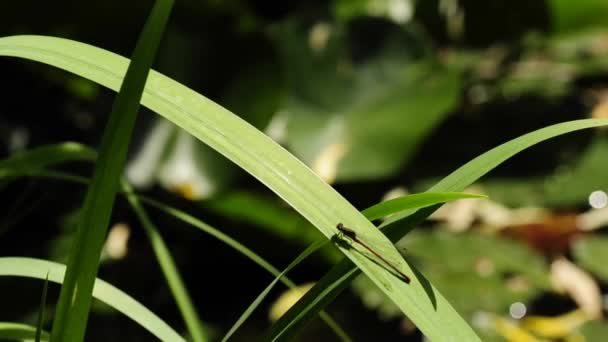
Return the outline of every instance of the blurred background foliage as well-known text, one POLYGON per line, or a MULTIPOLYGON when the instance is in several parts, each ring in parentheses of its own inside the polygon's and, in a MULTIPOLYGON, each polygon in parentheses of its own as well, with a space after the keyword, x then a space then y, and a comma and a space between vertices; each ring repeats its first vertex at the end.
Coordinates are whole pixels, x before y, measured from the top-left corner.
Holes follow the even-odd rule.
MULTIPOLYGON (((255 0, 180 0, 176 5, 155 69, 220 103, 282 144, 361 209, 402 193, 422 191, 473 157, 509 139, 556 122, 591 117, 608 117, 608 3, 603 0, 485 0, 350 0, 270 2, 255 0)), ((602 129, 565 136, 535 147, 508 161, 470 190, 488 194, 491 200, 467 200, 444 206, 428 224, 405 237, 399 246, 410 261, 418 266, 486 340, 538 340, 599 341, 608 334, 605 320, 608 244, 603 228, 608 220, 607 208, 590 208, 589 199, 593 191, 608 191, 608 138, 602 129)), ((284 265, 307 245, 320 237, 316 230, 250 177, 215 152, 150 112, 142 114, 126 175, 141 191, 192 213, 232 235, 278 265, 284 265)), ((1 59, 0 147, 2 156, 30 147, 71 140, 97 146, 114 94, 90 82, 45 66, 19 60, 1 59)), ((153 217, 167 237, 205 323, 222 334, 271 278, 216 242, 156 212, 153 217), (240 287, 208 280, 212 277, 246 279, 240 287)), ((2 4, 0 34, 43 34, 71 38, 128 56, 152 1, 44 2, 25 0, 2 4)), ((53 181, 30 179, 0 188, 4 210, 0 220, 1 254, 32 256, 64 261, 83 191, 80 186, 53 181)), ((114 222, 121 227, 128 252, 114 256, 106 254, 100 275, 143 302, 176 327, 183 327, 141 230, 125 202, 118 201, 114 222)), ((365 278, 358 278, 351 293, 339 297, 329 310, 358 340, 406 338, 420 336, 411 325, 365 278)), ((34 320, 38 298, 38 282, 1 280, 3 294, 0 319, 34 320)), ((89 330, 90 340, 138 340, 150 338, 127 320, 98 305, 89 330)), ((293 278, 302 283, 317 279, 339 255, 328 248, 294 272, 293 278)), ((267 313, 275 303, 269 302, 237 336, 237 340, 259 335, 268 327, 267 313)), ((332 334, 316 321, 303 331, 301 338, 331 339, 332 334)), ((90 169, 86 164, 72 164, 64 169, 86 175, 90 169)), ((58 290, 51 286, 49 298, 58 290)))

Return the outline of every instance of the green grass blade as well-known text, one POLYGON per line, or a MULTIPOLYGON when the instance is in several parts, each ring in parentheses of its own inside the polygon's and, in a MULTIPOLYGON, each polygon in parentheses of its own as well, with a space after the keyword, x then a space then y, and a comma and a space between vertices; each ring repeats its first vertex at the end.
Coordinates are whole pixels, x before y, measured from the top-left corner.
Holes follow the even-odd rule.
POLYGON ((35 340, 36 342, 40 342, 43 330, 44 317, 44 313, 46 305, 46 301, 48 288, 48 273, 47 273, 44 284, 39 309, 37 324, 36 329, 35 340))
MULTIPOLYGON (((467 163, 446 177, 427 191, 461 191, 490 171, 516 154, 538 143, 560 135, 579 130, 608 125, 608 119, 588 119, 566 122, 546 127, 521 136, 490 150, 467 163)), ((312 318, 316 312, 332 301, 360 272, 349 260, 345 259, 337 264, 282 317, 275 324, 271 330, 271 337, 291 336, 296 328, 312 318)), ((417 210, 406 210, 392 216, 386 221, 381 226, 389 239, 395 242, 434 212, 440 205, 430 207, 417 210)))
MULTIPOLYGON (((152 312, 128 295, 103 280, 96 279, 93 291, 93 297, 107 304, 136 322, 162 341, 185 341, 182 337, 163 321, 152 312)), ((61 284, 64 278, 66 266, 61 264, 45 260, 31 258, 13 257, 0 257, 0 276, 12 276, 32 278, 44 280, 47 274, 49 281, 61 284)), ((34 327, 31 337, 34 337, 35 331, 34 327)))
MULTIPOLYGON (((275 267, 258 255, 234 239, 218 230, 206 224, 194 217, 178 209, 166 205, 150 198, 141 197, 141 200, 175 218, 191 225, 216 238, 255 262, 261 267, 276 277, 281 273, 275 267)), ((17 164, 16 169, 6 168, 5 171, 13 173, 18 177, 30 176, 35 177, 43 177, 77 183, 84 184, 88 184, 91 182, 87 178, 63 172, 44 170, 39 170, 29 171, 21 168, 17 164)), ((341 327, 324 311, 320 311, 319 315, 322 320, 335 332, 337 336, 345 340, 349 339, 341 327)), ((290 288, 295 288, 295 284, 286 276, 280 278, 283 283, 290 288)), ((79 160, 77 157, 73 160, 79 160)))
MULTIPOLYGON (((0 341, 33 341, 35 337, 36 333, 36 327, 24 324, 19 323, 5 322, 0 322, 0 341)), ((41 341, 49 341, 50 335, 46 332, 43 331, 41 335, 41 341)))
POLYGON ((275 278, 254 300, 250 305, 237 320, 224 337, 223 336, 222 342, 227 341, 238 329, 254 311, 268 294, 271 290, 282 277, 306 258, 323 245, 325 241, 321 241, 311 245, 299 255, 279 274, 275 278))
MULTIPOLYGON (((428 192, 453 191, 461 191, 496 167, 520 152, 543 141, 568 133, 590 128, 608 125, 608 119, 584 119, 560 123, 545 127, 523 135, 498 146, 473 159, 448 175, 439 182, 427 190, 428 192)), ((398 222, 401 220, 413 214, 415 210, 410 210, 398 214, 391 217, 380 226, 394 242, 399 239, 410 231, 411 227, 406 227, 398 222)), ((431 210, 425 217, 418 220, 419 221, 423 220, 435 210, 431 210)))
POLYGON ((360 270, 354 267, 352 263, 342 261, 335 266, 327 273, 298 301, 272 326, 268 340, 273 341, 289 341, 296 332, 301 327, 313 317, 318 309, 326 306, 343 290, 347 287, 352 279, 360 274, 360 270))
POLYGON ((23 172, 36 170, 63 162, 73 160, 92 160, 96 158, 96 153, 89 148, 77 143, 68 142, 64 143, 39 147, 24 151, 20 151, 13 154, 8 158, 0 161, 0 188, 5 184, 11 181, 11 179, 21 177, 23 172))
MULTIPOLYGON (((245 256, 276 277, 289 288, 295 288, 297 285, 286 276, 279 277, 281 272, 275 267, 256 253, 233 238, 217 229, 203 222, 191 215, 178 209, 168 206, 153 199, 142 197, 142 202, 154 207, 176 218, 197 228, 221 241, 245 256)), ((317 313, 322 320, 335 332, 338 337, 348 340, 347 335, 339 325, 325 312, 322 310, 317 313)))
POLYGON ((100 255, 104 241, 120 176, 123 170, 130 139, 139 108, 142 93, 173 4, 173 0, 157 0, 143 29, 133 54, 133 61, 130 63, 118 94, 115 99, 108 123, 103 136, 99 155, 92 181, 85 198, 76 238, 71 246, 65 278, 61 289, 52 330, 52 339, 56 341, 81 342, 84 338, 91 301, 93 285, 98 268, 100 255))
MULTIPOLYGON (((359 236, 372 245, 389 260, 399 264, 403 272, 411 274, 412 270, 402 261, 401 257, 389 240, 347 202, 290 154, 245 122, 228 111, 189 89, 157 73, 151 73, 142 102, 146 105, 221 153, 257 178, 286 201, 329 238, 336 232, 335 225, 339 222, 354 228, 359 236)), ((472 330, 441 295, 429 285, 425 289, 417 280, 407 287, 387 270, 355 252, 343 251, 351 260, 357 264, 430 339, 437 340, 452 339, 472 341, 479 340, 472 330)), ((120 82, 128 61, 108 52, 82 44, 54 38, 32 37, 9 37, 0 39, 0 54, 24 57, 58 66, 114 89, 120 82)))
POLYGON ((200 319, 190 296, 171 255, 170 251, 155 225, 151 221, 145 210, 141 204, 139 197, 134 193, 132 188, 127 182, 123 181, 122 186, 126 194, 128 200, 143 226, 151 244, 162 271, 186 325, 188 331, 194 342, 208 341, 207 335, 204 331, 200 319))
MULTIPOLYGON (((349 203, 298 160, 266 136, 244 121, 220 106, 191 90, 157 73, 151 73, 142 103, 193 135, 231 160, 258 179, 288 203, 329 239, 336 233, 336 224, 340 222, 356 230, 361 237, 394 264, 398 264, 404 273, 412 272, 392 243, 349 203)), ((478 340, 475 333, 447 302, 438 294, 438 305, 434 308, 428 300, 425 289, 417 281, 408 286, 382 266, 354 251, 343 250, 395 303, 405 313, 420 327, 429 338, 439 340, 444 336, 470 341, 478 340), (415 301, 426 301, 426 306, 417 305, 415 301)), ((79 43, 55 38, 33 37, 10 37, 0 39, 0 54, 24 57, 55 65, 85 77, 115 90, 122 77, 127 63, 125 59, 103 50, 79 43)))
POLYGON ((23 151, 16 152, 5 159, 0 161, 0 178, 4 172, 26 170, 35 170, 55 165, 63 162, 76 160, 91 161, 97 159, 97 153, 87 146, 73 142, 62 143, 42 146, 23 151))
POLYGON ((408 210, 422 208, 438 204, 461 199, 482 198, 487 198, 487 196, 457 192, 427 192, 408 195, 385 201, 363 210, 362 213, 370 220, 374 220, 390 216, 408 210))

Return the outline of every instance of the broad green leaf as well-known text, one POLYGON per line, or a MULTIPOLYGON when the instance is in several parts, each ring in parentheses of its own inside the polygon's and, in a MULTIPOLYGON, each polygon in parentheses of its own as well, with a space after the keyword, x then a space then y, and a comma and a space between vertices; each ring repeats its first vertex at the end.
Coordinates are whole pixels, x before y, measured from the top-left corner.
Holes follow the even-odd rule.
POLYGON ((344 43, 356 40, 356 32, 348 31, 348 27, 337 24, 319 24, 313 27, 291 22, 280 26, 278 37, 284 60, 290 66, 286 68, 291 91, 284 107, 287 119, 287 129, 286 144, 294 154, 326 179, 351 180, 385 177, 394 173, 410 160, 419 145, 448 114, 460 97, 460 79, 458 72, 447 70, 438 64, 416 58, 417 47, 409 32, 396 25, 376 38, 378 47, 366 53, 369 57, 358 56, 352 51, 357 49, 344 43), (323 46, 316 48, 308 43, 315 30, 325 30, 328 37, 323 46))
POLYGON ((362 213, 370 220, 375 220, 389 216, 404 210, 421 208, 460 199, 483 198, 487 198, 487 196, 483 195, 453 192, 438 193, 432 193, 428 192, 424 193, 413 194, 385 201, 366 209, 362 213))
MULTIPOLYGON (((589 128, 608 125, 608 119, 587 119, 561 123, 543 128, 524 135, 496 147, 470 161, 450 174, 428 190, 430 192, 444 192, 461 191, 468 186, 496 167, 516 154, 540 142, 566 133, 589 128)), ((315 313, 333 300, 359 273, 349 260, 344 260, 338 264, 331 270, 288 311, 273 327, 272 336, 287 336, 294 333, 295 329, 311 318, 315 313)), ((418 210, 405 210, 392 216, 381 225, 390 240, 396 242, 416 226, 422 222, 440 206, 436 205, 431 207, 418 210)), ((428 292, 432 299, 433 292, 428 292)))
POLYGON ((144 26, 133 53, 133 60, 129 64, 112 108, 111 114, 103 135, 100 150, 92 180, 82 207, 76 238, 71 245, 67 268, 57 304, 51 335, 52 340, 66 342, 79 342, 84 339, 91 302, 93 287, 98 268, 102 248, 105 238, 120 177, 123 171, 129 144, 139 108, 142 94, 173 4, 173 0, 157 0, 144 26))
MULTIPOLYGON (((166 341, 185 341, 182 337, 163 321, 152 312, 128 295, 103 280, 96 279, 93 291, 93 297, 109 305, 133 320, 139 324, 161 340, 166 341)), ((66 266, 57 263, 39 259, 15 257, 0 257, 0 276, 12 276, 34 278, 44 280, 48 273, 48 280, 52 282, 61 284, 64 278, 66 266)), ((35 332, 35 327, 32 333, 32 338, 35 332)))
POLYGON ((577 330, 584 336, 585 340, 583 341, 601 341, 605 339, 608 334, 608 324, 604 321, 589 321, 577 330))
POLYGON ((406 248, 407 254, 412 256, 416 261, 421 263, 421 269, 431 272, 442 273, 439 268, 452 273, 477 272, 490 276, 501 276, 505 274, 517 274, 525 277, 532 286, 547 290, 551 288, 548 276, 548 267, 542 256, 523 244, 494 235, 471 233, 450 233, 445 231, 425 232, 419 231, 412 234, 398 246, 406 248), (491 264, 491 268, 486 274, 479 266, 480 261, 491 264))
MULTIPOLYGON (((256 56, 247 55, 250 62, 253 58, 257 62, 244 70, 240 70, 236 77, 222 94, 222 104, 232 112, 237 114, 255 127, 260 130, 264 130, 272 120, 272 116, 280 109, 280 105, 285 96, 285 88, 280 69, 276 67, 278 57, 269 43, 268 46, 264 46, 265 50, 260 50, 256 56)), ((263 44, 266 42, 259 42, 263 44)))
MULTIPOLYGON (((527 302, 542 291, 550 289, 548 274, 549 270, 542 256, 520 243, 493 235, 468 233, 451 233, 444 231, 414 231, 398 244, 398 248, 405 247, 405 253, 417 266, 450 301, 450 303, 470 322, 475 312, 483 311, 499 313, 508 311, 510 305, 515 302, 527 302), (521 281, 521 286, 514 287, 504 280, 516 275, 521 281)), ((365 277, 359 277, 352 283, 360 298, 369 306, 375 307, 386 317, 401 316, 400 313, 390 301, 377 299, 383 298, 365 277), (366 302, 368 297, 376 298, 372 301, 366 302)))
MULTIPOLYGON (((299 212, 329 239, 337 233, 336 224, 341 222, 354 229, 360 237, 407 274, 413 273, 390 241, 350 204, 294 157, 266 136, 227 110, 185 87, 155 72, 150 72, 142 103, 171 121, 221 153, 257 178, 299 212)), ((472 330, 441 295, 434 289, 430 301, 427 292, 430 286, 421 275, 414 278, 411 284, 406 284, 384 267, 362 255, 350 250, 343 250, 400 308, 430 339, 439 340, 450 338, 471 341, 479 340, 472 330)), ((109 52, 80 43, 56 38, 33 36, 17 36, 0 39, 0 55, 18 56, 33 59, 63 68, 116 90, 126 69, 127 60, 109 52)))
POLYGON ((608 237, 597 235, 590 235, 576 241, 573 248, 573 256, 579 264, 605 281, 608 281, 608 269, 605 267, 608 263, 608 237))
POLYGON ((549 0, 548 2, 551 12, 553 27, 555 31, 561 32, 581 30, 596 27, 606 27, 607 25, 605 18, 608 13, 608 3, 603 0, 580 0, 575 2, 567 0, 549 0))
MULTIPOLYGON (((19 323, 5 322, 0 322, 0 340, 5 341, 34 341, 36 333, 36 327, 24 324, 19 323)), ((42 332, 41 341, 49 341, 50 335, 46 332, 42 332)))

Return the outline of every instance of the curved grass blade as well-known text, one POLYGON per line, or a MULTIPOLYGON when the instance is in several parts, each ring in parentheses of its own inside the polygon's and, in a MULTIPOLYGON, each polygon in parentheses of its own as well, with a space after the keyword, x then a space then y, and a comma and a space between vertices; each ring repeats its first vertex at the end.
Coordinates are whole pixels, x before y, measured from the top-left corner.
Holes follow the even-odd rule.
POLYGON ((374 220, 386 217, 406 210, 422 208, 438 204, 461 199, 482 198, 487 198, 487 196, 483 195, 455 192, 427 192, 423 193, 412 194, 396 198, 379 203, 362 211, 363 215, 370 220, 374 220))
MULTIPOLYGON (((180 210, 166 205, 153 199, 145 197, 140 197, 141 201, 162 211, 175 218, 191 225, 216 238, 250 259, 268 272, 277 277, 280 273, 278 269, 273 266, 261 257, 236 240, 216 229, 206 224, 194 217, 180 210)), ((62 180, 70 182, 85 184, 91 183, 88 178, 57 171, 40 170, 34 171, 25 171, 21 169, 15 172, 17 176, 43 177, 62 180)), ((344 340, 350 340, 343 330, 328 314, 321 310, 319 313, 320 318, 336 333, 336 335, 344 340)), ((296 286, 288 277, 284 276, 279 278, 288 288, 295 288, 296 286)), ((124 189, 123 193, 128 192, 124 189)))
MULTIPOLYGON (((194 341, 202 341, 206 340, 205 336, 200 325, 200 320, 169 252, 160 234, 152 224, 139 201, 138 197, 132 192, 129 184, 123 181, 122 186, 128 199, 142 223, 151 243, 165 277, 183 317, 190 334, 194 341)), ((65 143, 54 145, 49 145, 20 152, 16 155, 11 155, 8 159, 0 161, 0 178, 8 174, 18 177, 30 175, 41 169, 63 161, 84 160, 94 160, 98 157, 96 151, 78 143, 65 143), (80 153, 73 154, 74 150, 80 153)), ((68 180, 89 184, 89 180, 78 178, 72 179, 68 180)), ((62 174, 62 179, 69 175, 62 174)))
MULTIPOLYGON (((256 137, 244 135, 242 129, 230 129, 240 125, 224 111, 211 102, 177 86, 166 81, 161 77, 155 78, 151 77, 151 88, 155 88, 155 92, 150 91, 149 98, 144 96, 143 102, 149 101, 149 106, 229 157, 266 183, 275 191, 285 198, 300 212, 308 212, 305 216, 321 229, 322 220, 310 218, 315 212, 314 203, 333 204, 333 195, 330 201, 311 201, 306 198, 302 200, 312 204, 313 208, 308 208, 294 197, 293 191, 283 191, 281 185, 288 186, 295 182, 299 184, 297 175, 293 175, 289 166, 274 168, 276 153, 270 153, 266 159, 256 153, 259 147, 261 152, 267 149, 246 139, 238 139, 245 137, 258 141, 256 137), (269 175, 281 175, 286 182, 274 182, 269 175), (214 114, 204 119, 197 114, 205 111, 214 114), (270 169, 260 166, 265 161, 270 169), (242 151, 248 148, 253 156, 242 151), (244 157, 240 160, 238 152, 242 152, 244 157), (198 122, 203 125, 194 125, 198 122), (235 137, 237 142, 232 141, 235 137)), ((86 56, 80 59, 72 55, 66 57, 58 46, 38 37, 13 37, 0 40, 0 54, 14 55, 38 60, 62 67, 113 88, 119 81, 121 73, 115 70, 124 70, 124 64, 116 59, 110 62, 105 53, 91 54, 81 52, 80 56, 86 56), (93 61, 103 61, 105 69, 97 65, 90 65, 86 59, 93 61)), ((78 50, 80 47, 65 43, 68 51, 78 50)), ((308 183, 308 190, 317 188, 312 183, 308 183)), ((351 227, 354 223, 347 222, 351 227)), ((338 220, 331 220, 334 224, 338 220)), ((421 327, 426 334, 427 330, 421 327)), ((301 186, 297 189, 307 188, 301 186)), ((254 133, 246 131, 250 135, 254 133)))
POLYGON ((120 177, 125 163, 128 147, 139 108, 140 101, 147 78, 173 5, 173 0, 157 0, 145 24, 133 53, 133 60, 129 65, 119 91, 115 99, 108 123, 103 135, 98 159, 91 184, 88 189, 82 210, 75 241, 71 245, 65 278, 61 288, 51 334, 54 341, 69 342, 78 342, 84 339, 91 302, 93 286, 97 272, 101 253, 120 177))
MULTIPOLYGON (((191 215, 178 209, 171 207, 149 198, 141 197, 142 201, 149 205, 158 209, 176 218, 197 228, 221 241, 245 256, 273 275, 289 288, 295 288, 297 285, 286 276, 280 276, 281 272, 274 266, 250 249, 228 235, 213 227, 208 225, 191 215)), ((348 340, 350 339, 340 326, 324 311, 320 310, 317 314, 332 330, 339 337, 343 340, 348 340)), ((314 252, 320 246, 315 246, 314 252)))
POLYGON ((122 181, 122 187, 129 202, 142 224, 151 244, 164 276, 180 311, 191 337, 194 342, 208 341, 207 335, 204 331, 198 314, 186 287, 182 279, 169 250, 158 230, 152 222, 141 204, 138 196, 134 193, 132 188, 126 181, 122 181))
MULTIPOLYGON (((152 312, 128 295, 103 280, 96 279, 93 291, 93 297, 107 304, 136 322, 162 341, 185 341, 182 337, 163 321, 152 312)), ((31 258, 15 257, 0 257, 0 276, 13 276, 33 278, 44 280, 47 274, 49 281, 61 284, 65 274, 66 266, 61 264, 45 260, 31 258)), ((33 337, 35 330, 34 328, 32 336, 33 337)))
MULTIPOLYGON (((302 261, 323 245, 326 241, 321 241, 311 245, 299 255, 279 274, 275 278, 256 298, 238 319, 223 338, 222 342, 227 341, 238 329, 253 312, 281 278, 302 261)), ((348 337, 346 340, 350 340, 348 337)))
POLYGON ((29 150, 19 151, 0 161, 0 178, 10 174, 15 174, 21 171, 36 170, 44 168, 64 162, 77 160, 92 161, 97 158, 97 153, 92 149, 84 145, 74 142, 66 142, 62 143, 47 145, 30 149, 29 150))
MULTIPOLYGON (((0 322, 0 341, 33 341, 35 337, 36 333, 36 327, 24 324, 19 323, 7 322, 0 322)), ((49 341, 50 333, 43 331, 41 335, 41 341, 49 341)))
MULTIPOLYGON (((427 191, 461 191, 468 186, 496 167, 516 154, 538 143, 560 135, 579 130, 608 125, 608 119, 587 119, 561 123, 543 128, 521 136, 490 150, 475 158, 456 170, 427 191)), ((349 260, 345 259, 335 266, 286 313, 275 324, 272 328, 270 334, 271 339, 282 339, 292 335, 297 328, 314 316, 316 312, 332 301, 360 272, 349 260)), ((396 242, 417 225, 422 222, 441 205, 436 205, 418 210, 408 209, 395 214, 382 224, 381 227, 391 241, 396 242)))
POLYGON ((35 342, 40 342, 43 330, 44 314, 45 309, 46 305, 46 301, 48 288, 48 273, 47 273, 44 284, 39 307, 38 319, 37 322, 35 338, 35 342))
POLYGON ((354 267, 352 263, 342 261, 336 265, 327 273, 298 301, 272 326, 267 340, 272 341, 287 341, 306 323, 315 315, 316 310, 327 305, 343 290, 349 285, 350 281, 360 274, 360 270, 354 267))
MULTIPOLYGON (((442 200, 451 200, 470 197, 478 195, 462 194, 454 194, 450 193, 448 194, 416 194, 393 200, 388 202, 388 206, 385 202, 367 209, 373 213, 380 213, 381 216, 391 214, 397 210, 403 210, 425 206, 432 205, 442 200)), ((321 313, 322 317, 339 336, 347 336, 326 314, 321 313)), ((196 220, 195 218, 186 216, 186 220, 196 220)), ((275 276, 279 272, 275 269, 275 276)), ((219 235, 218 238, 222 238, 219 235)))
MULTIPOLYGON (((260 180, 292 206, 329 238, 335 233, 335 226, 339 221, 356 230, 357 235, 374 246, 387 259, 400 261, 400 266, 406 274, 412 270, 404 263, 392 244, 349 204, 296 159, 255 129, 223 108, 194 92, 156 73, 151 73, 147 88, 142 100, 144 104, 192 134, 233 161, 260 180)), ((342 251, 357 264, 430 339, 441 340, 448 338, 471 341, 479 340, 472 330, 441 295, 431 286, 424 287, 417 282, 407 285, 398 282, 388 271, 351 251, 342 251)), ((0 39, 0 54, 18 56, 33 59, 61 67, 114 89, 119 85, 127 61, 105 51, 82 44, 59 39, 36 37, 10 37, 0 39)))
POLYGON ((0 161, 0 189, 14 178, 18 178, 23 171, 29 171, 36 170, 66 161, 75 160, 92 160, 96 158, 96 153, 89 148, 86 148, 81 144, 69 142, 56 144, 39 147, 24 151, 19 151, 0 161))

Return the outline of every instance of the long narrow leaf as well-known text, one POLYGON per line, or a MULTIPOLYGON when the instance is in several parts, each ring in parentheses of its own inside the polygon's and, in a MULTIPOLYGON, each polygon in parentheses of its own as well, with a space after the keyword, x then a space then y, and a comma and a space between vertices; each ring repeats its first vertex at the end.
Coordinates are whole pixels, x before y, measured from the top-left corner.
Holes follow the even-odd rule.
MULTIPOLYGON (((185 341, 182 337, 163 321, 152 312, 128 295, 103 280, 96 279, 93 291, 93 297, 107 304, 139 324, 158 338, 163 341, 185 341)), ((0 257, 0 276, 12 276, 34 278, 44 280, 48 274, 49 281, 61 284, 64 278, 66 266, 61 264, 45 260, 31 258, 15 257, 0 257)), ((35 329, 32 332, 32 338, 34 337, 35 329)))
MULTIPOLYGON (((19 323, 7 322, 0 322, 0 341, 33 341, 35 337, 36 333, 36 327, 24 324, 19 323)), ((42 332, 41 341, 48 341, 50 336, 47 332, 42 332)))
MULTIPOLYGON (((262 133, 232 113, 197 93, 157 73, 151 72, 141 104, 155 111, 216 150, 254 176, 282 198, 301 214, 329 239, 337 233, 335 226, 341 222, 356 230, 357 234, 407 274, 413 273, 392 243, 349 203, 298 160, 262 133)), ((436 303, 429 302, 425 288, 416 279, 409 286, 397 278, 387 269, 353 250, 341 250, 359 266, 428 337, 434 340, 441 340, 447 337, 467 341, 475 341, 479 338, 444 298, 435 289, 436 303)), ((109 52, 83 44, 67 40, 45 37, 19 36, 0 39, 0 55, 19 56, 51 64, 88 78, 112 89, 117 89, 126 68, 127 60, 109 52)))
POLYGON ((460 199, 483 198, 487 198, 487 196, 482 195, 454 192, 428 192, 424 193, 413 194, 400 197, 385 201, 368 208, 361 212, 370 220, 375 220, 402 212, 406 210, 412 210, 460 199))
POLYGON ((133 191, 129 184, 124 180, 121 187, 126 191, 126 196, 142 225, 149 239, 164 276, 166 280, 184 320, 187 328, 194 342, 200 342, 208 340, 195 307, 170 252, 158 230, 152 222, 141 204, 139 197, 133 191))
POLYGON ((81 342, 84 338, 91 301, 93 285, 98 268, 100 255, 110 218, 119 179, 123 169, 128 147, 139 108, 140 101, 147 78, 173 5, 173 0, 157 0, 144 27, 134 51, 133 57, 114 103, 110 117, 102 139, 100 151, 93 178, 85 199, 78 227, 78 232, 70 250, 65 278, 61 289, 52 330, 52 340, 64 342, 81 342))
POLYGON ((296 266, 302 261, 323 245, 324 241, 322 241, 311 245, 293 260, 282 272, 278 274, 272 282, 258 295, 250 305, 237 320, 233 326, 229 330, 222 340, 222 342, 227 341, 246 320, 253 312, 276 284, 283 277, 292 269, 296 266))
POLYGON ((43 331, 44 317, 48 287, 48 273, 47 273, 44 284, 39 307, 38 318, 37 322, 35 338, 35 342, 40 342, 43 331))
MULTIPOLYGON (((357 234, 374 247, 388 259, 398 264, 402 272, 412 273, 392 244, 349 204, 292 156, 251 126, 221 107, 198 94, 158 74, 152 73, 142 101, 146 105, 220 152, 256 177, 290 204, 330 239, 336 232, 335 225, 340 222, 356 230, 357 234)), ((454 339, 471 341, 478 339, 472 330, 441 295, 427 283, 424 288, 417 277, 410 285, 404 284, 387 270, 355 252, 346 250, 342 251, 358 265, 429 338, 435 340, 454 339)), ((78 43, 51 38, 33 37, 8 37, 0 40, 0 54, 20 56, 49 63, 66 69, 114 89, 120 84, 127 61, 108 52, 78 43)))
MULTIPOLYGON (((245 256, 276 277, 283 283, 290 288, 295 288, 297 285, 286 276, 279 277, 281 272, 275 267, 256 253, 233 238, 217 229, 203 222, 191 215, 178 209, 168 206, 149 198, 142 198, 143 202, 160 210, 182 221, 191 225, 216 238, 245 256)), ((340 337, 346 336, 346 334, 338 324, 325 312, 322 310, 317 313, 322 320, 340 337)))
POLYGON ((19 151, 0 161, 0 178, 6 172, 12 171, 13 172, 21 170, 34 170, 44 168, 68 161, 82 160, 85 161, 92 161, 97 158, 97 154, 93 149, 81 144, 73 142, 62 143, 42 146, 23 151, 19 151))
MULTIPOLYGON (((145 197, 141 197, 142 201, 164 212, 197 228, 221 241, 245 256, 276 277, 281 273, 268 262, 245 246, 241 244, 236 240, 190 215, 178 209, 166 205, 150 198, 145 197)), ((38 177, 43 177, 61 180, 83 184, 90 184, 89 180, 86 178, 62 172, 43 170, 36 170, 30 171, 20 167, 20 165, 16 165, 15 169, 8 167, 1 171, 5 171, 12 174, 17 177, 23 177, 27 176, 38 177)), ((320 311, 319 316, 339 337, 346 336, 346 334, 338 324, 324 311, 320 311)), ((284 284, 290 288, 295 288, 295 284, 286 275, 279 278, 284 284)), ((126 194, 127 190, 122 192, 126 194)))
MULTIPOLYGON (((537 130, 519 137, 490 150, 467 163, 452 173, 427 191, 461 191, 497 166, 516 154, 538 143, 560 135, 579 130, 608 125, 608 119, 588 119, 561 123, 537 130)), ((346 258, 335 266, 286 313, 275 324, 271 330, 271 338, 276 339, 291 336, 297 328, 310 319, 321 309, 331 302, 361 272, 346 258)), ((440 205, 416 210, 411 209, 405 210, 392 216, 381 225, 388 238, 395 242, 434 212, 440 205)))

